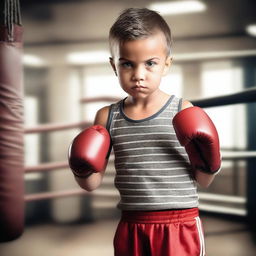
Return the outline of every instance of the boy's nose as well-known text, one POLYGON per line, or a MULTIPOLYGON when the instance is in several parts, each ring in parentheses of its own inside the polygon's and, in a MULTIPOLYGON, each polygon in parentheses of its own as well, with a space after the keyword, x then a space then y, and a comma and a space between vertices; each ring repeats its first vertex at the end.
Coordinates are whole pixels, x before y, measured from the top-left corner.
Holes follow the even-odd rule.
POLYGON ((134 69, 132 80, 133 79, 135 81, 141 81, 145 79, 145 71, 143 67, 139 67, 139 66, 134 69))

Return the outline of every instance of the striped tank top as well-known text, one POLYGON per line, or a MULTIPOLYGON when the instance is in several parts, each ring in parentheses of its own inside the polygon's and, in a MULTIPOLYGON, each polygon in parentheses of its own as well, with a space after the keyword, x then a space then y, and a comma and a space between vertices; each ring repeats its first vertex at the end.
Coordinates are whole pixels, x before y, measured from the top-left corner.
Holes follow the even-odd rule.
POLYGON ((173 95, 159 111, 153 115, 147 118, 139 120, 133 120, 126 116, 123 109, 124 104, 124 100, 119 101, 111 106, 108 122, 108 128, 111 136, 115 158, 115 167, 116 171, 115 180, 115 185, 120 194, 120 201, 117 206, 120 210, 151 210, 180 209, 198 207, 198 196, 195 182, 190 175, 191 169, 186 151, 181 146, 176 136, 172 123, 172 119, 176 113, 180 110, 181 103, 181 99, 173 95))

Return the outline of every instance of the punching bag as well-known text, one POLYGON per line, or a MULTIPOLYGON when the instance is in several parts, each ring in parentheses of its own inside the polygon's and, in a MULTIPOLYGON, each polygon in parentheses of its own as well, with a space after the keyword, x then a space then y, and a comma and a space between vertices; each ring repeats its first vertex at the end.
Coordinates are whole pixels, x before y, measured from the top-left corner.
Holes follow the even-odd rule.
POLYGON ((4 242, 14 240, 22 234, 24 225, 24 148, 23 106, 22 65, 22 30, 19 4, 18 0, 1 0, 0 6, 1 10, 0 19, 0 242, 4 242))

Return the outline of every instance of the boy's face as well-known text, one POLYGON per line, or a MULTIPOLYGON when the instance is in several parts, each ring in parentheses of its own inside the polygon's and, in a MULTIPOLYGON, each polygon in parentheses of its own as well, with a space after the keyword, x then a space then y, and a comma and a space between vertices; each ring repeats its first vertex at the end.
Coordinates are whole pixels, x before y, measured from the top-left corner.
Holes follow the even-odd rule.
POLYGON ((110 62, 119 80, 121 86, 123 90, 133 97, 137 98, 140 97, 146 97, 158 91, 162 76, 166 74, 171 63, 171 58, 166 56, 166 40, 163 33, 159 32, 147 38, 127 41, 121 44, 115 43, 113 51, 113 60, 111 57, 110 62))

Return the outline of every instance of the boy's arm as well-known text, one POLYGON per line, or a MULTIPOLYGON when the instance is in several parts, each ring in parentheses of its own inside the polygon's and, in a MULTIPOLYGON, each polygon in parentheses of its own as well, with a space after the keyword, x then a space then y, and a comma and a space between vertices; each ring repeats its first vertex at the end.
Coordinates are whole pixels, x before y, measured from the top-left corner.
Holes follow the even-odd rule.
MULTIPOLYGON (((92 191, 96 189, 102 182, 103 177, 105 172, 105 169, 99 172, 93 172, 87 177, 81 177, 75 176, 76 181, 79 185, 82 188, 88 191, 92 191)), ((109 106, 108 106, 101 108, 97 113, 94 121, 94 125, 100 125, 104 127, 106 127, 109 110, 109 106)))
MULTIPOLYGON (((208 120, 205 121, 206 133, 208 137, 207 131, 208 127, 207 127, 209 124, 209 131, 214 130, 213 134, 209 134, 209 140, 210 141, 206 141, 206 145, 208 142, 212 151, 211 153, 215 159, 209 161, 212 161, 211 163, 209 162, 210 168, 211 166, 214 170, 206 172, 203 172, 202 170, 195 168, 194 172, 194 176, 199 185, 203 187, 208 187, 214 179, 215 175, 214 176, 215 168, 217 168, 213 165, 215 165, 219 166, 217 167, 219 170, 220 166, 219 145, 218 136, 215 132, 215 127, 210 127, 214 124, 208 123, 208 120)), ((182 110, 187 109, 185 108, 193 107, 192 103, 188 101, 183 101, 182 104, 182 110)), ((200 158, 199 156, 200 152, 196 152, 192 149, 189 154, 198 154, 198 158, 200 158)), ((186 126, 189 127, 189 123, 190 122, 186 123, 186 126)), ((197 162, 197 157, 195 157, 195 162, 197 162)), ((200 130, 198 135, 199 137, 200 135, 200 130)), ((193 155, 192 158, 194 157, 193 155)))

